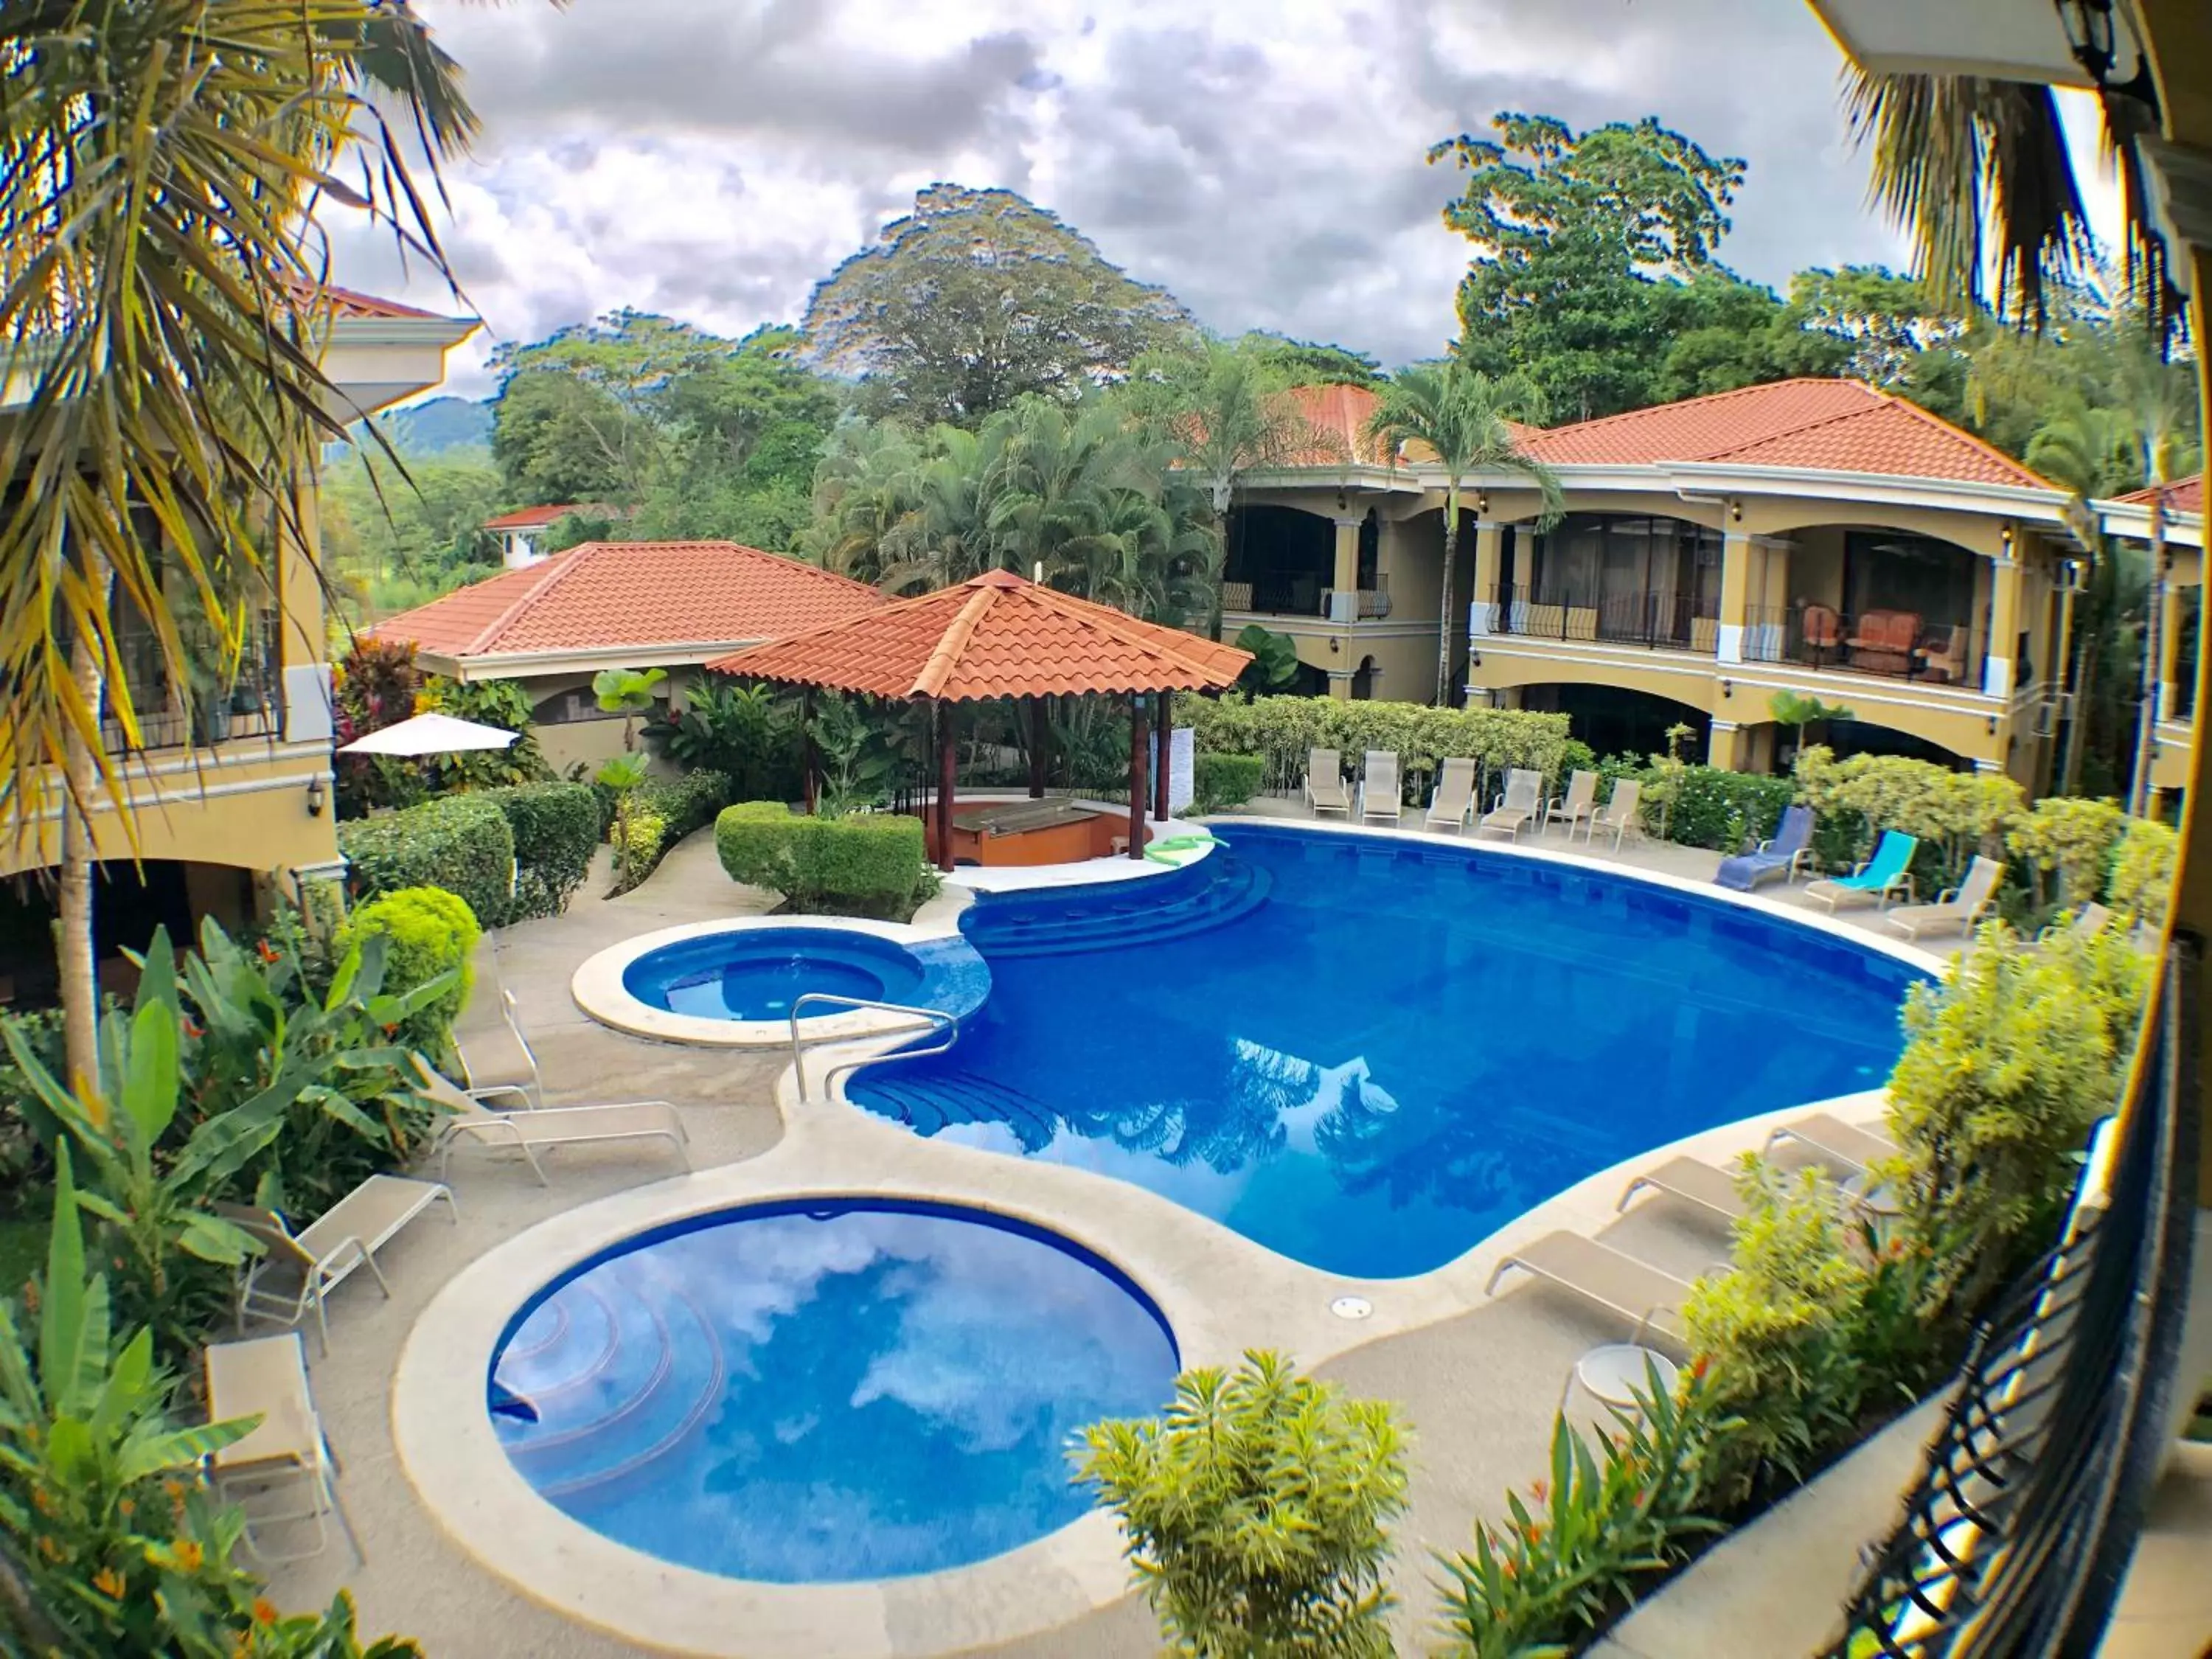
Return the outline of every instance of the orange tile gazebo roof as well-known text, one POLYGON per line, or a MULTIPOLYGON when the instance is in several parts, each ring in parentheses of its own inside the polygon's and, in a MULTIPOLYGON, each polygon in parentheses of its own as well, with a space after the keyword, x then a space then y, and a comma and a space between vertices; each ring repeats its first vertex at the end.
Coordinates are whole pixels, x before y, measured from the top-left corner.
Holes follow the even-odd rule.
POLYGON ((1034 583, 1010 571, 993 571, 961 584, 744 650, 705 665, 716 672, 883 697, 958 702, 1043 695, 1079 695, 1220 689, 1231 684, 1251 659, 1248 653, 1034 583))

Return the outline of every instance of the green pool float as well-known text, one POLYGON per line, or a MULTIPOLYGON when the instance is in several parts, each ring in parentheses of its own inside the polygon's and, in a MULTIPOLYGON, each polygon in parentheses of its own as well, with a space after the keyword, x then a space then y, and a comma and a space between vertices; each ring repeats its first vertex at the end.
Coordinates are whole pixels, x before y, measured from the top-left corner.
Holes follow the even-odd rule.
POLYGON ((1213 846, 1228 844, 1217 836, 1201 831, 1168 837, 1149 844, 1144 852, 1146 859, 1180 867, 1193 862, 1213 846))

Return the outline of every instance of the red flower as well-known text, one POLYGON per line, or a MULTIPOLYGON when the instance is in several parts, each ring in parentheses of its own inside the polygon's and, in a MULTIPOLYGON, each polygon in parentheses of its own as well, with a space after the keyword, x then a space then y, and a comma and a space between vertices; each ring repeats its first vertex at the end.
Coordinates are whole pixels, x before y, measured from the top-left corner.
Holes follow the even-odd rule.
POLYGON ((265 963, 273 964, 281 960, 278 953, 265 939, 258 942, 258 947, 261 958, 265 963))

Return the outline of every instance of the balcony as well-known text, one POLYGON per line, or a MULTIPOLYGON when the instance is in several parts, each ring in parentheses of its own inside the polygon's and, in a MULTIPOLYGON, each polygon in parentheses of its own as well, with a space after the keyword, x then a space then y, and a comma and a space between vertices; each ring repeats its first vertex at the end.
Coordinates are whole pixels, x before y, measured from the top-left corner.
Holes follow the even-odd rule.
POLYGON ((1980 631, 1964 623, 1933 619, 1912 611, 1873 609, 1852 614, 1820 605, 1748 610, 1741 650, 1745 661, 1799 665, 1814 669, 1981 689, 1987 643, 1980 631))
POLYGON ((1387 587, 1361 588, 1357 594, 1357 610, 1352 617, 1337 616, 1334 604, 1335 592, 1311 574, 1278 574, 1223 582, 1223 609, 1227 613, 1339 621, 1382 619, 1392 614, 1391 597, 1387 587))
POLYGON ((242 652, 235 680, 227 690, 210 681, 197 688, 193 708, 171 682, 155 647, 151 632, 125 624, 120 642, 137 726, 135 743, 110 712, 102 720, 104 747, 112 755, 137 755, 213 747, 240 739, 277 738, 283 731, 282 672, 272 625, 257 625, 242 652))
POLYGON ((1490 635, 1717 653, 1718 640, 1717 599, 1657 591, 1613 592, 1585 597, 1517 586, 1498 588, 1487 601, 1478 600, 1479 620, 1486 617, 1490 635))

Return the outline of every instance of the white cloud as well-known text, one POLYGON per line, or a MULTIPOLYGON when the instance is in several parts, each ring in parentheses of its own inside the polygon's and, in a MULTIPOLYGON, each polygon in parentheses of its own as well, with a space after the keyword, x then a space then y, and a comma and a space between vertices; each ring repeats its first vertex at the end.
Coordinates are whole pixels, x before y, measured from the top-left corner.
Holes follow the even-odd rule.
MULTIPOLYGON (((810 287, 934 179, 1012 187, 1060 211, 1138 276, 1165 284, 1217 330, 1268 327, 1362 347, 1392 362, 1437 350, 1454 329, 1451 295, 1466 254, 1437 216, 1455 191, 1450 172, 1423 164, 1425 148, 1506 107, 1553 112, 1580 125, 1655 113, 1715 151, 1747 156, 1753 168, 1724 258, 1774 283, 1805 264, 1898 258, 1899 240, 1864 210, 1864 161, 1849 152, 1835 94, 1836 51, 1802 6, 1765 0, 1285 0, 1266 9, 1222 0, 579 0, 569 9, 422 0, 444 44, 464 64, 488 131, 475 158, 453 168, 448 251, 487 333, 455 362, 454 390, 483 390, 481 360, 494 339, 525 340, 622 304, 666 311, 727 333, 800 316, 810 287)), ((427 274, 404 275, 387 251, 350 229, 337 235, 339 280, 423 303, 448 302, 427 274)))

